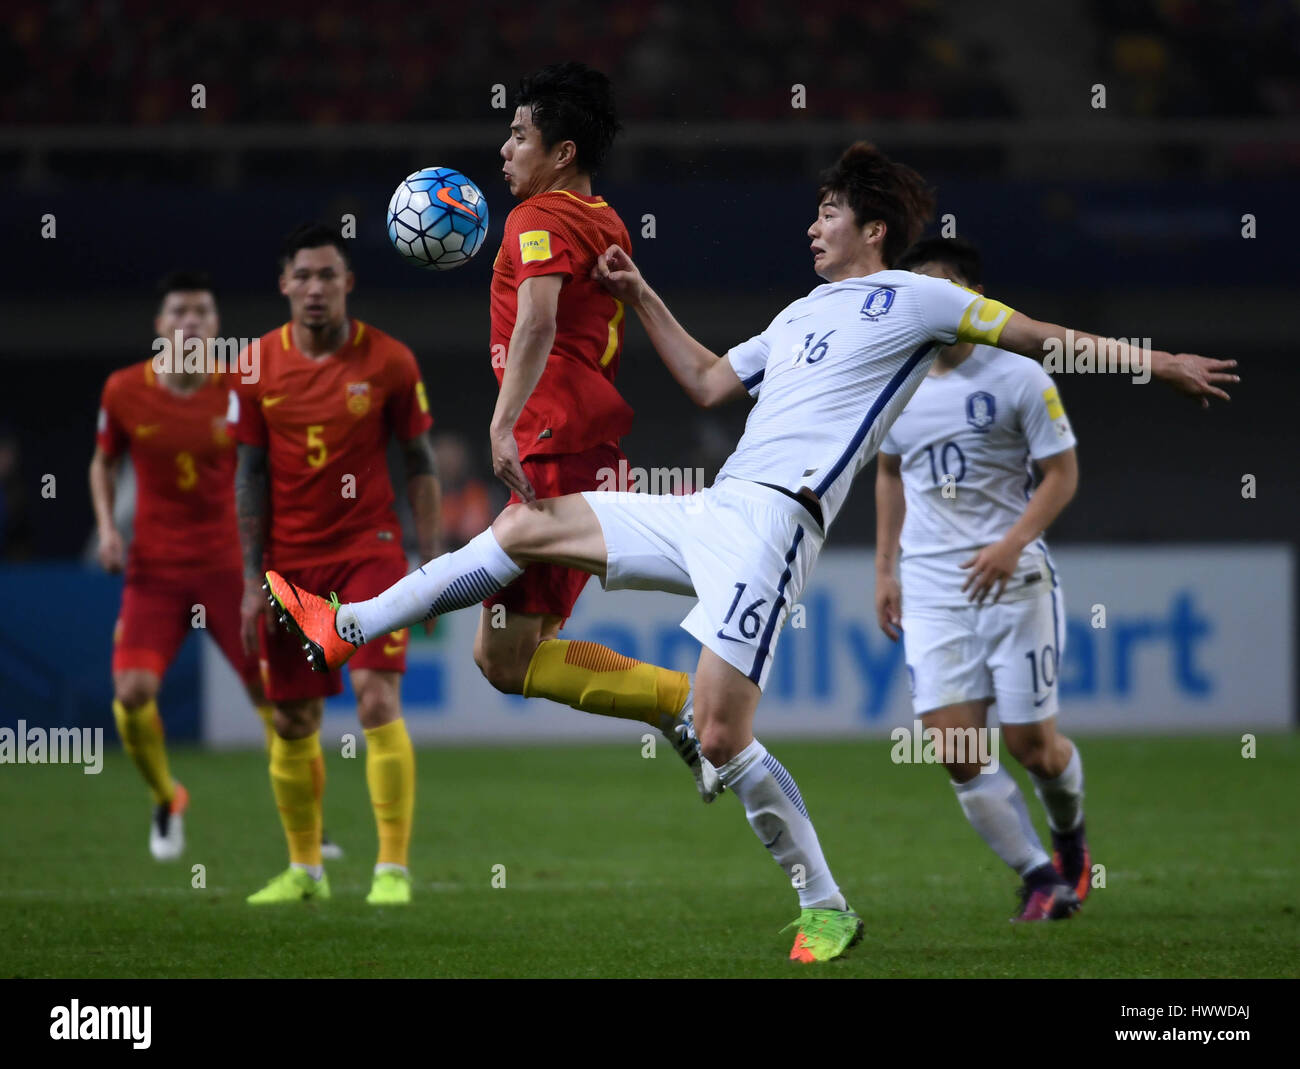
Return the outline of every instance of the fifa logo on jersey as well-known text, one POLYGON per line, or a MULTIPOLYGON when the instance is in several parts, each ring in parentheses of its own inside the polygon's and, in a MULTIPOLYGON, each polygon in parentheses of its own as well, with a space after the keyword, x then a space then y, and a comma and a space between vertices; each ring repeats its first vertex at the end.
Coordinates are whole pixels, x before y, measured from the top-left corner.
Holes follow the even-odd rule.
POLYGON ((890 287, 879 287, 868 294, 860 310, 860 316, 866 320, 876 320, 888 312, 892 306, 896 295, 894 289, 890 287))
POLYGON ((978 433, 986 433, 996 419, 996 402, 994 397, 986 391, 977 391, 967 396, 965 405, 967 423, 978 433))
POLYGON ((358 417, 367 413, 370 407, 370 385, 367 381, 357 383, 347 383, 346 388, 346 405, 349 412, 358 417))

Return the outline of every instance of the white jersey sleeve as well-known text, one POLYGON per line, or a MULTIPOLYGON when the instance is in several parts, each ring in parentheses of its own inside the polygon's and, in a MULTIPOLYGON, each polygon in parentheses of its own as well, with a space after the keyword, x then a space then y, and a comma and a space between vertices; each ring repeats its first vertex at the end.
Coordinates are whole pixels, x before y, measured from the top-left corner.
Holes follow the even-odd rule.
POLYGON ((751 397, 758 397, 771 349, 771 336, 772 326, 770 325, 764 332, 731 348, 724 357, 730 362, 732 367, 751 397))
POLYGON ((1076 446, 1077 442, 1060 399, 1057 387, 1041 366, 1031 362, 1024 366, 1017 403, 1021 425, 1030 456, 1037 461, 1076 446))
POLYGON ((926 280, 922 285, 925 299, 923 306, 925 321, 931 336, 948 344, 959 341, 990 345, 996 345, 1002 329, 1014 311, 1007 306, 945 279, 932 279, 928 276, 919 276, 926 280))

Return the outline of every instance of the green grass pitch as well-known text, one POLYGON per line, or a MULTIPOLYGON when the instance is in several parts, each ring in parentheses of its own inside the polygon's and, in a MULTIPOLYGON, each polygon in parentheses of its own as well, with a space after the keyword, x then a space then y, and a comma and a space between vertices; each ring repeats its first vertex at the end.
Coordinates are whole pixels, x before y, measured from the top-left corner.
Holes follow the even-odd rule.
MULTIPOLYGON (((785 961, 792 935, 777 932, 797 914, 795 895, 752 833, 734 796, 703 807, 683 766, 664 744, 655 760, 643 759, 636 729, 624 746, 421 749, 413 859, 416 899, 406 910, 365 906, 375 842, 362 758, 327 757, 326 826, 348 855, 329 866, 334 898, 319 905, 253 909, 243 899, 286 864, 262 753, 213 753, 175 747, 171 767, 192 793, 184 861, 158 865, 147 853, 148 797, 133 768, 113 749, 98 777, 73 766, 0 766, 0 810, 6 814, 0 869, 0 975, 30 977, 1188 977, 1295 976, 1300 973, 1295 782, 1300 743, 1295 735, 1260 736, 1255 759, 1243 759, 1239 736, 1082 740, 1093 861, 1106 866, 1106 883, 1068 923, 1009 925, 1015 881, 966 824, 940 769, 891 764, 888 743, 774 743, 773 749, 799 782, 837 879, 866 923, 866 938, 845 960, 809 969, 785 961), (191 887, 194 864, 205 865, 206 889, 191 887), (491 886, 497 865, 504 866, 505 888, 491 886)), ((1036 822, 1046 838, 1040 805, 1029 795, 1036 822)))

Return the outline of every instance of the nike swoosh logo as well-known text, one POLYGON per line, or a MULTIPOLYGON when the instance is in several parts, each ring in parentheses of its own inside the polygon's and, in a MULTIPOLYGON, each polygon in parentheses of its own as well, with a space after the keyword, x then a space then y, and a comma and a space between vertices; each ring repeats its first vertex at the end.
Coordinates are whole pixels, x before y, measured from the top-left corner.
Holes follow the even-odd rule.
POLYGON ((383 652, 385 656, 395 656, 401 653, 405 648, 405 643, 398 643, 396 644, 385 644, 383 647, 383 652))
POLYGON ((786 322, 788 324, 804 318, 807 318, 814 313, 807 313, 805 314, 787 319, 786 322))
POLYGON ((136 429, 136 433, 138 437, 147 437, 157 432, 161 426, 160 424, 153 424, 151 425, 139 425, 136 429))
POLYGON ((769 842, 763 844, 765 848, 771 848, 780 838, 783 833, 783 829, 778 831, 775 837, 769 842))
POLYGON ((479 215, 474 209, 455 198, 455 197, 447 187, 441 187, 437 193, 437 199, 447 205, 455 209, 462 211, 476 220, 479 220, 479 215))
POLYGON ((725 640, 737 642, 743 642, 743 639, 725 634, 720 628, 717 633, 717 637, 725 640))
POLYGON ((281 395, 273 397, 268 396, 261 398, 262 407, 269 408, 279 403, 285 399, 287 395, 281 395))
POLYGON ((1051 693, 1050 692, 1042 698, 1034 701, 1034 706, 1039 707, 1051 697, 1051 693))

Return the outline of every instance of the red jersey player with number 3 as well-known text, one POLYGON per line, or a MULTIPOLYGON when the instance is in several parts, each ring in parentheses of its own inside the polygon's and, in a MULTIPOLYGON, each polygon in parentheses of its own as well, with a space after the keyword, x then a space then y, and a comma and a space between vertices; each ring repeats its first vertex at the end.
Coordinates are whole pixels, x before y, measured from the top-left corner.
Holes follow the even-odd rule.
MULTIPOLYGON (((504 177, 519 202, 508 217, 491 284, 491 354, 500 390, 490 429, 493 470, 512 491, 511 504, 603 488, 625 458, 617 442, 630 429, 633 411, 615 387, 624 329, 624 306, 592 277, 597 258, 612 245, 630 249, 629 233, 613 207, 592 192, 592 175, 601 167, 618 128, 609 78, 582 64, 571 62, 544 68, 521 82, 510 134, 501 150, 504 177)), ((485 601, 475 645, 475 659, 487 679, 500 691, 548 698, 591 712, 644 722, 663 731, 695 774, 702 793, 711 801, 712 793, 701 781, 698 744, 691 729, 688 675, 633 660, 595 643, 556 639, 589 577, 585 572, 553 564, 530 565, 514 583, 485 601)))

